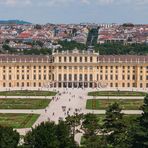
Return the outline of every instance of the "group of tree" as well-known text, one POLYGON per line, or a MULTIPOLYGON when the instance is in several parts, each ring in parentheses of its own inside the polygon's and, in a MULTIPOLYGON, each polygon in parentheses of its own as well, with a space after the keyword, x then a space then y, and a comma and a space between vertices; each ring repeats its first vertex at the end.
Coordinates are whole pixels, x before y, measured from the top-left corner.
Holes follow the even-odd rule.
POLYGON ((99 28, 94 28, 90 29, 90 30, 88 34, 87 41, 86 43, 87 47, 90 46, 95 46, 97 44, 98 34, 99 28))
POLYGON ((101 56, 102 55, 127 55, 125 54, 134 55, 144 55, 148 54, 148 44, 126 44, 126 45, 119 43, 121 44, 117 43, 107 43, 103 44, 96 44, 94 48, 96 52, 99 52, 101 56))
POLYGON ((63 47, 57 50, 61 50, 66 51, 69 50, 74 50, 72 49, 76 48, 80 50, 86 50, 86 45, 81 43, 79 43, 75 41, 69 41, 65 40, 63 41, 59 41, 58 44, 59 44, 63 47))
POLYGON ((109 106, 106 111, 105 118, 102 125, 101 126, 98 122, 97 116, 93 114, 89 114, 85 115, 84 120, 82 124, 82 126, 84 129, 84 139, 85 139, 83 143, 84 148, 91 148, 89 147, 98 148, 148 148, 148 95, 147 95, 144 100, 144 104, 141 108, 143 112, 142 115, 137 116, 136 118, 130 119, 130 122, 125 120, 126 116, 122 112, 121 113, 122 109, 117 102, 109 106))
POLYGON ((106 111, 105 117, 102 123, 98 120, 98 115, 92 114, 85 114, 87 115, 80 114, 76 114, 72 116, 68 116, 65 121, 60 121, 57 125, 53 122, 48 122, 42 123, 38 126, 32 129, 32 131, 28 132, 24 139, 24 145, 18 146, 19 138, 19 134, 11 128, 0 127, 0 144, 1 148, 15 148, 17 147, 24 148, 76 148, 80 147, 84 148, 140 148, 148 148, 148 95, 144 98, 144 103, 141 108, 144 113, 129 121, 131 122, 125 120, 126 115, 122 114, 122 109, 118 103, 114 103, 109 106, 106 111), (79 146, 75 141, 75 135, 78 133, 83 133, 83 142, 81 146, 79 146))

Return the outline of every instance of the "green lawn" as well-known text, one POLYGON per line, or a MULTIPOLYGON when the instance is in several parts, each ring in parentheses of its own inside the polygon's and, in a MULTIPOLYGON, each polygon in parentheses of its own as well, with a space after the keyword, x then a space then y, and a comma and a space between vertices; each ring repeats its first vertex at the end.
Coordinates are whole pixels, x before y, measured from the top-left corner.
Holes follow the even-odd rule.
POLYGON ((37 114, 0 114, 0 124, 1 126, 5 126, 15 128, 31 128, 35 121, 38 119, 39 115, 37 114))
POLYGON ((47 107, 51 100, 49 99, 0 99, 0 109, 43 109, 47 107))
POLYGON ((115 102, 119 103, 121 106, 123 110, 138 110, 143 104, 143 100, 141 99, 142 100, 138 99, 118 99, 120 100, 114 99, 89 99, 88 101, 87 99, 86 108, 87 109, 97 109, 95 110, 100 109, 106 109, 107 107, 115 102))
POLYGON ((140 92, 126 91, 96 91, 92 92, 90 92, 89 91, 88 96, 144 96, 148 93, 140 92))
POLYGON ((0 92, 0 96, 55 96, 56 94, 56 92, 48 91, 38 91, 34 90, 36 91, 26 90, 19 90, 15 91, 6 91, 0 92))

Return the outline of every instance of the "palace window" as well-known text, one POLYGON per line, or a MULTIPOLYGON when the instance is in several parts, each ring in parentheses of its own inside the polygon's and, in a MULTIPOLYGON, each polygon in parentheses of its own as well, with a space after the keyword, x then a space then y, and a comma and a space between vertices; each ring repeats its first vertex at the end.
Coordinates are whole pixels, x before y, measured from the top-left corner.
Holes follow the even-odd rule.
POLYGON ((19 80, 19 75, 17 75, 17 80, 19 80))
POLYGON ((125 80, 125 76, 123 74, 122 76, 122 80, 125 80))
POLYGON ((36 83, 34 81, 34 87, 36 87, 36 83))
POLYGON ((130 75, 129 76, 128 74, 127 79, 130 80, 130 75))
POLYGON ((74 80, 77 81, 77 74, 74 75, 74 80))
POLYGON ((91 56, 90 58, 90 62, 93 62, 93 58, 91 56))
POLYGON ((68 61, 67 60, 67 57, 64 57, 64 62, 68 61))
POLYGON ((36 80, 36 75, 34 75, 34 80, 36 80))
POLYGON ((69 74, 69 81, 72 81, 72 76, 73 75, 69 74))
POLYGON ((116 80, 118 80, 118 75, 116 75, 116 80))
POLYGON ((143 80, 143 76, 141 74, 140 79, 141 80, 143 80))
POLYGON ((9 83, 9 87, 11 87, 11 83, 9 83))
POLYGON ((39 80, 41 80, 41 75, 39 75, 39 80))
POLYGON ((81 73, 79 76, 79 81, 82 81, 83 77, 81 73))
POLYGON ((87 74, 85 74, 84 77, 85 81, 89 80, 88 79, 87 74))
POLYGON ((9 80, 11 80, 11 75, 9 75, 9 80))
POLYGON ((22 75, 22 80, 24 80, 24 75, 22 75))
POLYGON ((90 74, 90 81, 93 81, 93 76, 94 75, 90 74))
POLYGON ((62 75, 60 73, 58 77, 59 81, 63 80, 62 79, 62 75))
POLYGON ((27 80, 29 80, 29 75, 27 75, 27 80))
POLYGON ((100 80, 104 79, 103 78, 102 74, 101 76, 100 74, 100 80))
POLYGON ((108 75, 105 75, 105 80, 108 80, 108 75))
POLYGON ((122 83, 122 87, 125 87, 125 83, 122 83))
POLYGON ((85 57, 85 62, 87 62, 87 57, 85 57))
POLYGON ((46 80, 46 75, 44 75, 44 80, 46 80))
POLYGON ((22 82, 22 87, 24 87, 24 82, 22 82))
POLYGON ((3 87, 6 87, 6 85, 7 84, 3 83, 3 87))
POLYGON ((115 83, 115 87, 118 87, 118 83, 115 83))
POLYGON ((129 84, 128 82, 127 87, 130 87, 130 83, 129 84))
POLYGON ((142 82, 141 84, 140 82, 140 88, 144 87, 143 86, 142 82))
POLYGON ((74 57, 74 62, 77 62, 77 57, 74 57))
POLYGON ((60 57, 59 57, 59 61, 60 63, 62 58, 60 57))
POLYGON ((72 62, 72 58, 70 56, 69 58, 69 62, 72 62))
POLYGON ((6 78, 4 74, 3 76, 3 80, 7 79, 6 78))
POLYGON ((80 62, 82 62, 82 57, 80 57, 80 62))
POLYGON ((68 75, 64 74, 64 81, 67 81, 67 76, 68 75))

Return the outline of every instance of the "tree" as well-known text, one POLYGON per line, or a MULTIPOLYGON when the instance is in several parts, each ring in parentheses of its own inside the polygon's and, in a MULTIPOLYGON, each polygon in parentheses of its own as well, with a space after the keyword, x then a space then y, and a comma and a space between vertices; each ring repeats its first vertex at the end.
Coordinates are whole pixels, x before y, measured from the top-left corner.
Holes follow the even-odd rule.
POLYGON ((8 127, 4 127, 0 126, 0 148, 16 148, 19 142, 20 137, 19 134, 18 132, 17 134, 17 132, 13 130, 13 128, 8 127))
POLYGON ((133 148, 147 148, 148 146, 148 94, 147 94, 144 99, 144 104, 141 108, 143 112, 140 118, 139 117, 139 122, 136 128, 136 130, 134 136, 134 141, 133 148))
POLYGON ((76 113, 75 115, 66 117, 66 122, 69 127, 70 125, 71 132, 71 136, 74 144, 75 140, 75 137, 76 133, 80 132, 77 130, 79 129, 75 129, 79 126, 80 126, 82 117, 83 115, 82 114, 78 114, 76 113))
POLYGON ((24 139, 25 143, 24 142, 24 147, 31 148, 76 148, 78 147, 75 141, 73 141, 73 137, 71 135, 71 130, 69 126, 67 126, 66 122, 62 121, 60 121, 59 124, 56 125, 54 122, 50 122, 42 123, 27 134, 24 139))
POLYGON ((32 130, 32 131, 27 134, 24 140, 25 142, 25 146, 29 147, 30 148, 58 148, 59 146, 59 141, 56 134, 57 130, 56 131, 56 126, 54 122, 45 122, 47 123, 42 123, 38 126, 33 129, 32 130))
POLYGON ((59 148, 73 148, 77 147, 76 142, 75 144, 75 140, 73 144, 73 140, 71 136, 71 132, 70 128, 64 121, 60 121, 58 125, 57 126, 57 132, 56 130, 57 137, 59 141, 59 148))
POLYGON ((126 127, 123 120, 123 114, 121 112, 122 109, 120 107, 118 103, 115 103, 111 105, 107 108, 106 112, 106 116, 104 120, 104 129, 106 133, 106 137, 108 145, 111 145, 112 147, 116 147, 116 148, 120 147, 125 144, 125 142, 127 138, 127 137, 126 127))
POLYGON ((1 47, 5 50, 9 50, 8 51, 11 49, 9 45, 5 44, 1 47))
POLYGON ((98 123, 99 121, 96 115, 94 114, 87 114, 85 115, 84 116, 82 124, 82 128, 84 132, 84 136, 85 140, 84 144, 86 148, 94 147, 97 148, 101 148, 100 143, 101 143, 100 139, 102 138, 98 135, 100 131, 101 134, 101 129, 99 124, 98 123))

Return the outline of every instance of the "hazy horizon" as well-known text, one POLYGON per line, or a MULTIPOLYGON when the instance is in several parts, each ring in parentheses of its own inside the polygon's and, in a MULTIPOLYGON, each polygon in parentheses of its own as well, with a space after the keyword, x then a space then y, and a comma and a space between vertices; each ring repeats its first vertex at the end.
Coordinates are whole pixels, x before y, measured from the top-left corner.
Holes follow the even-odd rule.
POLYGON ((0 20, 13 20, 15 19, 27 21, 36 24, 44 24, 48 23, 59 24, 77 24, 85 22, 92 23, 117 23, 121 24, 123 23, 130 22, 136 24, 148 24, 147 17, 148 19, 148 10, 147 12, 148 4, 148 0, 93 0, 41 0, 43 1, 37 0, 0 0, 0 20))

